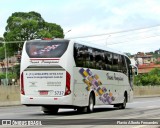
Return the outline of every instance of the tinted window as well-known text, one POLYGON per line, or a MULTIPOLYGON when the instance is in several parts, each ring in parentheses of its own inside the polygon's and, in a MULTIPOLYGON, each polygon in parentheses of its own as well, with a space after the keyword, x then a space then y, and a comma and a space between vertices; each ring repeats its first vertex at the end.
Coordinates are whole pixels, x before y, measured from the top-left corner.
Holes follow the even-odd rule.
POLYGON ((127 74, 127 66, 125 61, 125 57, 123 56, 121 56, 122 60, 122 72, 126 74, 127 74))
POLYGON ((74 56, 75 62, 77 67, 82 67, 95 69, 102 70, 113 71, 117 72, 121 72, 127 74, 127 67, 125 61, 125 57, 122 55, 117 54, 110 52, 98 49, 86 46, 78 44, 75 44, 74 47, 74 56))
POLYGON ((68 46, 69 41, 67 40, 62 40, 64 41, 60 40, 47 41, 43 40, 38 40, 36 41, 30 41, 26 43, 26 51, 29 57, 32 58, 58 58, 62 56, 66 50, 68 46))

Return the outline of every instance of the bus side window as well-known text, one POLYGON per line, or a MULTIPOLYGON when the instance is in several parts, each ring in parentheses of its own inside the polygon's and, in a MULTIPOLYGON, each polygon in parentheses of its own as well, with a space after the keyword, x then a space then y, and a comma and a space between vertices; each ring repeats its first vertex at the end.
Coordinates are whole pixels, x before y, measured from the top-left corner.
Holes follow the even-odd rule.
POLYGON ((111 71, 112 69, 112 59, 113 61, 112 57, 112 53, 108 52, 105 51, 104 56, 105 54, 105 62, 106 70, 107 70, 111 71))
POLYGON ((122 54, 121 58, 122 56, 122 72, 127 75, 127 66, 125 60, 125 58, 122 54))
POLYGON ((77 67, 83 67, 83 52, 82 45, 78 44, 75 44, 74 47, 74 56, 75 62, 77 67))
POLYGON ((113 71, 118 71, 118 54, 113 54, 113 69, 112 67, 113 71))
POLYGON ((122 64, 122 56, 120 55, 118 55, 118 71, 123 73, 122 70, 123 65, 122 64))
POLYGON ((89 48, 85 47, 84 54, 84 59, 83 57, 84 63, 84 67, 85 67, 89 68, 90 66, 90 61, 88 49, 89 48))
POLYGON ((89 68, 93 68, 94 70, 95 66, 94 61, 95 58, 93 54, 94 53, 94 49, 90 47, 88 48, 89 56, 89 68))

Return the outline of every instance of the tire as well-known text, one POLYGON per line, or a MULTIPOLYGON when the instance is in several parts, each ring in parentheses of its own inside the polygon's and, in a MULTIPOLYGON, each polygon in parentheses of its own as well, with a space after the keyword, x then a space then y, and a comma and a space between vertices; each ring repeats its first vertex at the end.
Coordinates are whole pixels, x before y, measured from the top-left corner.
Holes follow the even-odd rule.
POLYGON ((117 108, 121 109, 125 109, 126 107, 126 97, 124 97, 123 103, 119 104, 119 107, 117 108))
POLYGON ((86 113, 87 111, 87 107, 78 107, 77 110, 77 112, 81 114, 82 113, 86 113))
POLYGON ((87 112, 90 113, 94 111, 94 99, 93 94, 90 94, 88 107, 87 108, 87 112))
POLYGON ((44 106, 43 105, 42 110, 45 114, 57 114, 59 109, 60 108, 49 106, 44 106))
POLYGON ((126 108, 126 104, 127 100, 126 102, 126 97, 125 95, 123 103, 120 105, 120 109, 125 109, 126 108))
POLYGON ((94 102, 95 104, 94 99, 95 101, 93 94, 90 94, 88 105, 87 107, 78 107, 77 110, 78 113, 86 113, 86 112, 90 113, 94 111, 94 102))
POLYGON ((126 107, 126 96, 124 96, 124 100, 123 103, 113 105, 115 106, 113 107, 117 107, 119 109, 125 109, 126 107))

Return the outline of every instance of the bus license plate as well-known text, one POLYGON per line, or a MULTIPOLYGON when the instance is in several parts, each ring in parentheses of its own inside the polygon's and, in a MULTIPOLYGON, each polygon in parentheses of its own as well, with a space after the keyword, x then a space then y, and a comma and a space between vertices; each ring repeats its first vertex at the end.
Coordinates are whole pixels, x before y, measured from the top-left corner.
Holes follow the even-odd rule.
POLYGON ((48 91, 39 91, 40 95, 48 95, 48 91))

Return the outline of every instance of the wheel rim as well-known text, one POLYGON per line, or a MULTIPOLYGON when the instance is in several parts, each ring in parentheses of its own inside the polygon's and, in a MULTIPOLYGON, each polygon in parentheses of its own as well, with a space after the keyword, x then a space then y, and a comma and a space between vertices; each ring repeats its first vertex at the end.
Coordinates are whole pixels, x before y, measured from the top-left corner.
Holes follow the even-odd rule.
POLYGON ((123 106, 121 107, 125 108, 126 106, 126 96, 124 99, 123 106))
POLYGON ((90 96, 89 108, 92 113, 94 106, 93 102, 93 98, 91 97, 90 96))

